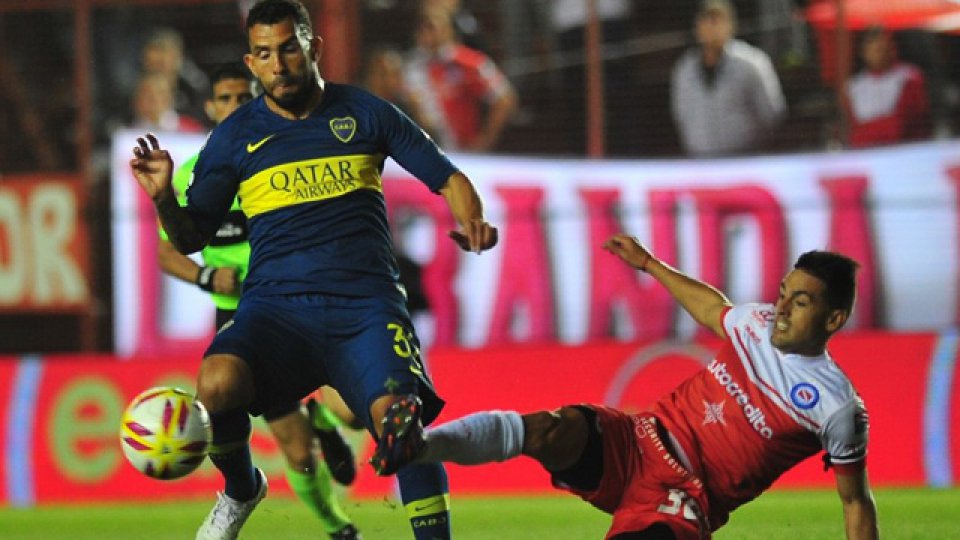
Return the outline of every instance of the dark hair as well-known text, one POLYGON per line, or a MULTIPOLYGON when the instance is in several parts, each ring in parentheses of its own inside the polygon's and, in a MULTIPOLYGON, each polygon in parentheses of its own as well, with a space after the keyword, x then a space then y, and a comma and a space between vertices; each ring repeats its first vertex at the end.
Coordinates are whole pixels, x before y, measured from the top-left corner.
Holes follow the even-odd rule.
POLYGON ((296 26, 298 37, 304 38, 300 35, 305 32, 306 38, 313 37, 312 23, 309 14, 303 4, 297 0, 259 0, 250 10, 247 16, 246 27, 247 33, 256 24, 274 25, 291 18, 296 26))
POLYGON ((252 81, 252 76, 249 70, 242 63, 234 62, 222 64, 216 67, 212 72, 210 79, 210 83, 211 87, 224 80, 242 79, 248 81, 252 81))
POLYGON ((830 309, 840 309, 850 313, 853 307, 856 290, 856 272, 860 265, 852 259, 842 254, 827 251, 813 250, 802 254, 794 264, 794 268, 806 272, 822 281, 826 287, 826 298, 830 309))

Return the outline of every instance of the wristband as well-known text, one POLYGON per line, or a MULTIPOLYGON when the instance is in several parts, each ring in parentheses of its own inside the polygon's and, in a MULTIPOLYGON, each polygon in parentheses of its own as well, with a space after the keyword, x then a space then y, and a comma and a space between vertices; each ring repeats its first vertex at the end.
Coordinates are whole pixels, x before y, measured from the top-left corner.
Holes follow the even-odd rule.
POLYGON ((647 268, 653 257, 647 252, 647 256, 643 258, 642 262, 635 267, 642 272, 648 273, 647 268))
POLYGON ((196 281, 196 285, 201 289, 208 292, 214 292, 213 279, 218 268, 211 266, 205 266, 200 268, 196 281))

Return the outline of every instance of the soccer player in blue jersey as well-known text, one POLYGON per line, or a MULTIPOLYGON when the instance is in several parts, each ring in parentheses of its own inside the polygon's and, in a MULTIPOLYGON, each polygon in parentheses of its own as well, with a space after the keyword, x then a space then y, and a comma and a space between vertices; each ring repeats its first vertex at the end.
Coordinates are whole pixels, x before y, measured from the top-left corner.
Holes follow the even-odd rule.
MULTIPOLYGON (((311 399, 305 412, 298 401, 291 401, 287 407, 274 407, 275 416, 264 417, 286 460, 285 474, 290 488, 315 514, 332 540, 356 540, 362 538, 340 504, 331 484, 334 479, 344 485, 351 483, 356 471, 351 450, 337 428, 339 419, 326 404, 340 398, 325 386, 323 404, 311 399), (313 450, 315 438, 319 443, 324 459, 319 461, 313 450)), ((158 260, 164 272, 209 292, 216 307, 215 324, 218 329, 232 319, 240 299, 240 285, 248 267, 250 251, 247 235, 246 219, 235 199, 225 221, 218 230, 213 241, 201 251, 204 266, 175 250, 161 227, 158 249, 158 260)), ((205 110, 212 121, 219 124, 240 106, 253 98, 251 74, 244 64, 231 63, 216 68, 211 77, 211 95, 205 104, 205 110)), ((193 155, 174 172, 172 182, 179 201, 184 204, 185 192, 191 181, 197 156, 193 155)))
POLYGON ((408 315, 392 249, 380 176, 387 155, 444 198, 460 228, 449 235, 463 249, 479 253, 497 244, 497 229, 484 219, 483 205, 474 187, 413 121, 392 105, 360 89, 324 81, 317 70, 323 43, 313 32, 306 9, 296 0, 261 0, 249 10, 246 26, 250 51, 244 59, 265 93, 238 109, 212 132, 198 159, 185 208, 178 204, 171 185, 172 159, 151 133, 139 139, 130 164, 137 181, 151 198, 171 242, 184 254, 203 248, 216 231, 236 195, 248 220, 251 257, 240 304, 233 319, 219 332, 205 354, 197 379, 198 397, 210 412, 214 435, 211 459, 225 478, 225 491, 198 531, 197 539, 233 539, 267 490, 265 475, 253 466, 248 443, 251 415, 268 414, 273 407, 299 399, 325 383, 335 387, 378 442, 372 463, 378 474, 398 474, 401 495, 417 540, 450 538, 448 487, 444 470, 437 462, 397 467, 422 445, 422 426, 436 418, 443 405, 420 362, 419 345, 408 315))

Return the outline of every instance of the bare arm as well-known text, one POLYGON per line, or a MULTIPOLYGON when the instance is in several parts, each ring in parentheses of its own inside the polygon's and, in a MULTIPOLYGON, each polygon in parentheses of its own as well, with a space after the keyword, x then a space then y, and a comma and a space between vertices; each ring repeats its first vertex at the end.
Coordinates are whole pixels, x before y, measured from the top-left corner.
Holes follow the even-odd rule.
POLYGON ((170 242, 160 239, 158 245, 158 261, 162 270, 167 274, 189 283, 196 283, 201 267, 194 261, 185 255, 181 254, 170 242))
POLYGON ((172 175, 173 163, 169 153, 161 148, 157 139, 152 133, 137 139, 139 145, 133 149, 134 157, 130 163, 134 175, 144 191, 152 200, 161 223, 171 242, 180 253, 189 253, 197 251, 206 244, 207 239, 203 238, 189 214, 179 205, 172 187, 172 175))
POLYGON ((461 230, 451 231, 449 236, 464 250, 479 253, 495 246, 498 239, 497 229, 485 220, 482 201, 471 181, 463 173, 457 172, 450 176, 445 184, 440 190, 461 230))
POLYGON ((161 269, 167 274, 189 283, 196 284, 203 290, 223 294, 233 294, 238 292, 240 284, 236 269, 228 267, 206 267, 210 274, 205 276, 201 283, 201 272, 203 268, 190 258, 179 252, 170 242, 160 239, 158 246, 158 259, 161 269))
POLYGON ((725 336, 722 320, 723 311, 732 305, 725 295, 710 285, 686 275, 657 259, 636 239, 624 234, 617 234, 604 243, 604 249, 616 255, 635 268, 646 272, 663 285, 668 291, 698 323, 708 328, 719 337, 725 336))
POLYGON ((842 503, 846 533, 846 537, 851 540, 877 540, 879 536, 876 505, 868 483, 865 468, 862 468, 849 474, 843 473, 835 474, 837 490, 842 503))

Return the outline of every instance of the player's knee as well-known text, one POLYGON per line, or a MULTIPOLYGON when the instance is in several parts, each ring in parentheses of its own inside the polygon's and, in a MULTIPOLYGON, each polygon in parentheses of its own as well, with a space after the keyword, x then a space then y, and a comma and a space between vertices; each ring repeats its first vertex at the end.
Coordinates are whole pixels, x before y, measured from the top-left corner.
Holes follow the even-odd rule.
POLYGON ((524 415, 524 438, 523 453, 538 460, 547 470, 556 470, 568 467, 575 462, 585 443, 586 435, 586 421, 577 409, 569 407, 563 407, 553 411, 542 411, 524 415))
POLYGON ((301 441, 288 441, 280 446, 289 467, 297 471, 312 471, 316 465, 311 446, 306 445, 301 441))
POLYGON ((254 393, 252 379, 249 369, 245 363, 238 357, 223 355, 206 358, 201 365, 197 381, 197 394, 199 399, 211 413, 243 406, 252 401, 254 393))

